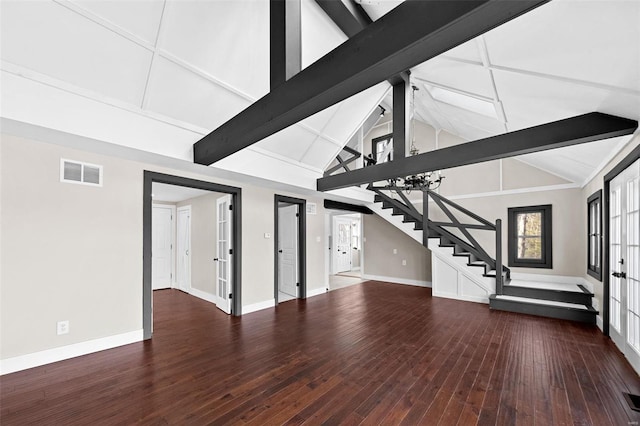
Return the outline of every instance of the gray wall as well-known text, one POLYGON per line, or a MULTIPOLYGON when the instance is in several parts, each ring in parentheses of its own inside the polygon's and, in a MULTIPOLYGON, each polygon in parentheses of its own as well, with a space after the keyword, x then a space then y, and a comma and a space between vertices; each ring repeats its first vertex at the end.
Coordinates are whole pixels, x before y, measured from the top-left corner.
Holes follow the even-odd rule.
MULTIPOLYGON (((0 277, 0 358, 3 359, 90 340, 140 330, 142 325, 142 228, 143 170, 149 170, 242 187, 243 193, 243 281, 242 298, 243 306, 273 300, 273 240, 264 238, 264 233, 274 233, 273 200, 274 190, 221 179, 213 179, 205 174, 189 173, 2 134, 0 141, 1 266, 0 277), (104 186, 99 188, 59 182, 60 157, 104 166, 104 186), (70 320, 70 334, 56 336, 56 321, 70 320)), ((307 283, 309 292, 325 288, 323 237, 324 231, 324 212, 322 199, 307 198, 317 204, 318 215, 308 215, 307 249, 308 257, 307 283)))
POLYGON ((422 245, 377 215, 362 215, 364 236, 366 240, 363 244, 364 251, 363 274, 431 282, 431 253, 422 245), (402 265, 403 258, 407 261, 407 266, 402 265), (397 254, 393 254, 393 248, 397 249, 397 254))

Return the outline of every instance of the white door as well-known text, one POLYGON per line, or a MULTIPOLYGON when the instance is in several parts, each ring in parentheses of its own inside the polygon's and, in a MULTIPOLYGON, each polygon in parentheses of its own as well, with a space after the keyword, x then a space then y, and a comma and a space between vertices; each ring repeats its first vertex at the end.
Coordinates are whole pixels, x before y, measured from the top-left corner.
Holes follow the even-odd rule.
POLYGON ((610 298, 609 302, 610 310, 610 332, 611 338, 628 359, 636 371, 640 373, 640 159, 626 169, 610 182, 610 192, 609 225, 610 233, 609 242, 610 298))
POLYGON ((177 288, 186 292, 190 292, 191 282, 191 209, 191 205, 177 208, 177 245, 176 249, 177 257, 177 267, 176 280, 177 288))
POLYGON ((289 205, 287 206, 279 207, 278 212, 278 285, 281 292, 297 298, 298 271, 298 205, 289 205))
POLYGON ((334 222, 333 246, 334 268, 334 274, 337 273, 351 270, 351 220, 348 218, 335 217, 334 222))
POLYGON ((231 314, 232 296, 232 270, 231 266, 232 250, 232 215, 230 210, 231 202, 231 194, 217 199, 217 231, 216 254, 216 306, 228 314, 231 314))
POLYGON ((169 288, 171 287, 173 275, 173 218, 175 207, 167 205, 154 205, 152 211, 152 286, 153 290, 169 288))

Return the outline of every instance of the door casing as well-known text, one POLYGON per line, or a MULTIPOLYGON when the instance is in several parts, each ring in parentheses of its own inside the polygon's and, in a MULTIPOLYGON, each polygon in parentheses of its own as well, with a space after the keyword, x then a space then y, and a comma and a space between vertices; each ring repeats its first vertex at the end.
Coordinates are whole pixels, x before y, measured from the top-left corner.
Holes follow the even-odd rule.
POLYGON ((297 204, 299 213, 298 228, 298 276, 300 284, 298 294, 298 298, 303 299, 307 298, 306 265, 306 200, 277 194, 274 197, 274 287, 274 296, 275 304, 278 305, 278 285, 279 281, 278 270, 278 257, 277 255, 279 247, 278 234, 279 236, 278 227, 279 203, 297 204))
POLYGON ((177 207, 177 215, 176 226, 177 232, 176 251, 180 257, 180 251, 186 251, 187 255, 186 276, 181 276, 180 269, 180 262, 177 260, 176 279, 177 288, 190 294, 191 286, 191 205, 177 207), (185 229, 181 229, 181 221, 184 220, 182 215, 186 215, 186 219, 188 225, 185 229), (186 233, 187 240, 186 247, 183 247, 183 242, 186 236, 182 233, 186 233))
POLYGON ((232 194, 233 216, 233 223, 232 236, 235 255, 232 260, 233 280, 232 284, 233 290, 232 315, 239 317, 242 313, 241 293, 242 285, 242 276, 241 272, 242 262, 242 225, 241 221, 242 213, 242 192, 241 188, 220 184, 145 170, 143 176, 143 280, 142 284, 143 296, 143 333, 144 339, 150 339, 152 335, 152 260, 151 256, 152 242, 152 186, 154 182, 187 187, 228 194, 232 194))

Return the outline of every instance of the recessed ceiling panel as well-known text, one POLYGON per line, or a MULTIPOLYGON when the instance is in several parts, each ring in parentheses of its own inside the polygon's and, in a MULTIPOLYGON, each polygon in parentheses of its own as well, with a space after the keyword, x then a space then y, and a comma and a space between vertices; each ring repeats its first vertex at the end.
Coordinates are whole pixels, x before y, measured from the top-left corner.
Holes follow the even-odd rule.
POLYGON ((114 98, 140 106, 152 53, 146 49, 58 4, 52 2, 9 1, 2 2, 1 31, 1 55, 4 60, 108 97, 114 98))
POLYGON ((303 1, 301 4, 301 12, 302 68, 305 68, 345 41, 348 38, 342 32, 314 1, 303 1))
POLYGON ((249 102, 236 94, 183 68, 164 58, 157 57, 155 61, 147 92, 148 100, 148 109, 170 117, 208 129, 213 130, 237 114, 248 106, 249 102))
POLYGON ((589 81, 637 90, 640 73, 640 1, 566 1, 554 0, 522 16, 491 31, 485 35, 492 64, 589 81))
POLYGON ((416 67, 412 70, 412 74, 417 80, 429 83, 429 82, 437 84, 489 98, 494 97, 490 73, 485 67, 445 59, 436 57, 416 67))
POLYGON ((284 156, 296 161, 300 161, 304 154, 309 148, 317 136, 297 125, 293 125, 279 132, 274 134, 255 144, 256 147, 284 156))
POLYGON ((161 17, 165 2, 161 0, 126 0, 122 1, 104 0, 73 0, 73 3, 133 34, 151 44, 155 44, 161 17))
POLYGON ((166 4, 160 41, 161 48, 255 99, 261 97, 269 91, 269 1, 260 1, 216 0, 218 1, 171 1, 166 4))
POLYGON ((640 119, 640 96, 583 85, 569 83, 552 79, 535 77, 508 72, 496 71, 494 75, 497 88, 504 106, 510 131, 533 126, 595 111, 616 115, 631 119, 640 119))

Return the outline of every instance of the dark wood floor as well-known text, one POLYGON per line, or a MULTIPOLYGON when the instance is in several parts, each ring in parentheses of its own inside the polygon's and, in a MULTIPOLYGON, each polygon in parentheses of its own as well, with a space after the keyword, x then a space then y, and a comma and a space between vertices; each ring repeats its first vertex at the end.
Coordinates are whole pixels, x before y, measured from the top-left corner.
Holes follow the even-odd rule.
POLYGON ((1 377, 1 425, 44 424, 48 425, 89 424, 247 424, 260 425, 291 424, 480 424, 543 424, 626 425, 640 421, 640 415, 627 407, 621 392, 640 393, 640 380, 611 342, 592 326, 490 310, 486 305, 431 298, 429 289, 373 282, 367 282, 302 301, 286 302, 277 307, 236 318, 229 317, 206 302, 172 289, 154 294, 155 330, 153 341, 134 344, 1 377))

